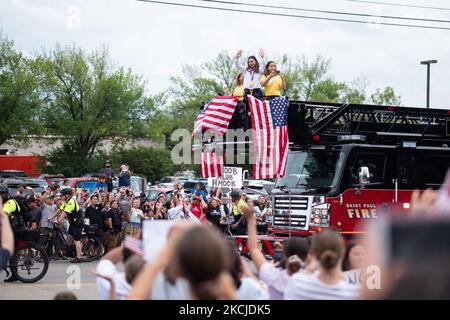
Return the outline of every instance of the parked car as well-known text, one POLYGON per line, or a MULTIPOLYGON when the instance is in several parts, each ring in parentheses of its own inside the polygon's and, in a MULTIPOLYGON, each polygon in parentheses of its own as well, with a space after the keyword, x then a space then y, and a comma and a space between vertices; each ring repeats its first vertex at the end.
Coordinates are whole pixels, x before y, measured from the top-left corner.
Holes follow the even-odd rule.
POLYGON ((29 184, 36 184, 44 188, 45 189, 49 186, 48 182, 44 179, 34 178, 24 178, 26 179, 21 179, 25 182, 29 184))
POLYGON ((267 180, 249 180, 249 184, 258 185, 262 185, 265 190, 270 194, 270 193, 275 186, 275 182, 267 180))
POLYGON ((254 201, 257 201, 258 197, 262 195, 266 197, 270 194, 266 191, 263 184, 258 182, 255 180, 252 181, 249 181, 248 186, 244 186, 241 190, 241 193, 245 193, 248 197, 254 201))
POLYGON ((179 177, 175 176, 166 176, 159 180, 161 187, 171 188, 173 189, 176 182, 180 182, 183 183, 189 179, 188 177, 180 176, 179 177))
POLYGON ((45 180, 46 180, 49 186, 56 184, 58 184, 64 180, 65 176, 62 174, 54 174, 56 175, 48 174, 44 174, 38 177, 45 180))
POLYGON ((146 198, 150 203, 152 205, 156 202, 159 196, 163 194, 166 196, 166 200, 169 201, 171 200, 172 194, 173 189, 167 188, 154 188, 147 191, 146 198))
MULTIPOLYGON (((68 178, 69 180, 69 186, 72 188, 80 189, 84 188, 88 188, 87 185, 91 185, 93 186, 98 180, 97 178, 91 177, 78 177, 74 178, 68 178)), ((63 181, 59 182, 61 183, 57 183, 61 186, 63 185, 63 181)))
MULTIPOLYGON (((33 183, 32 181, 28 181, 21 179, 5 179, 3 182, 8 188, 9 195, 13 198, 16 194, 19 186, 22 185, 26 188, 31 187, 35 193, 41 193, 46 191, 46 189, 37 183, 33 183)), ((25 194, 28 196, 33 194, 31 190, 25 189, 25 194)))

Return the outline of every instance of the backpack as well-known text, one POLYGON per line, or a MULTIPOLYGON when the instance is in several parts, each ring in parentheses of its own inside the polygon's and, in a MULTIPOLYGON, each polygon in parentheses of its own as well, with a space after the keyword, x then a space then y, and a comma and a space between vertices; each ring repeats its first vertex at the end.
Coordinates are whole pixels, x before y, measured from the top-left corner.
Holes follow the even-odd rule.
POLYGON ((8 199, 13 201, 15 201, 14 202, 16 206, 16 212, 12 213, 10 218, 11 226, 14 231, 23 231, 25 228, 25 219, 26 215, 29 210, 27 206, 23 197, 18 196, 8 199))

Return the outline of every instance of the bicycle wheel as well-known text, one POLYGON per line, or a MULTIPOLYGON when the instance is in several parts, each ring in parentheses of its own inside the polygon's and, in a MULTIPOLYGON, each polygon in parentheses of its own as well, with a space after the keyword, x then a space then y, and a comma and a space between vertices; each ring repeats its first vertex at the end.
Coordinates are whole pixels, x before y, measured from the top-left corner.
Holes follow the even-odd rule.
POLYGON ((83 260, 86 262, 90 262, 95 260, 99 258, 103 255, 104 251, 104 247, 100 240, 97 237, 89 235, 83 235, 81 240, 83 260))
POLYGON ((48 256, 43 248, 37 245, 32 243, 28 243, 19 247, 15 252, 11 260, 10 269, 13 275, 20 281, 24 283, 33 283, 38 281, 44 277, 48 270, 49 262, 48 256))

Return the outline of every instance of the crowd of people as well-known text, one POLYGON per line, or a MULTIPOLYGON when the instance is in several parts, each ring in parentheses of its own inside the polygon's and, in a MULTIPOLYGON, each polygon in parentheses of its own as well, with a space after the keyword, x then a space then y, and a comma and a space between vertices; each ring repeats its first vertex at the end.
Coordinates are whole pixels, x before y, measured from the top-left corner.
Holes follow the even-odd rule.
MULTIPOLYGON (((83 261, 79 245, 81 231, 86 225, 95 226, 98 238, 102 239, 106 249, 96 268, 97 286, 102 299, 238 299, 245 300, 269 299, 273 300, 391 298, 415 298, 418 289, 426 291, 426 298, 450 298, 450 289, 446 281, 436 281, 440 276, 447 280, 448 270, 439 261, 450 261, 446 237, 449 224, 447 183, 440 193, 431 190, 414 192, 411 200, 412 214, 398 222, 381 218, 375 229, 368 229, 368 235, 360 239, 345 242, 341 234, 331 229, 326 229, 307 238, 291 237, 275 244, 275 254, 270 258, 262 252, 257 235, 264 232, 262 226, 271 220, 272 214, 269 201, 263 196, 254 202, 245 193, 235 190, 225 195, 219 187, 208 191, 202 183, 198 183, 195 190, 189 195, 178 182, 170 194, 161 193, 156 202, 147 200, 145 194, 136 194, 130 186, 108 187, 106 174, 102 173, 92 192, 85 189, 75 190, 67 185, 50 187, 42 194, 35 194, 20 200, 23 190, 19 189, 15 197, 8 196, 7 189, 1 186, 0 214, 1 232, 0 269, 5 267, 14 249, 14 237, 20 237, 20 230, 37 231, 43 234, 51 233, 57 222, 68 222, 67 230, 75 242, 77 254, 72 263, 83 261), (125 244, 127 237, 135 239, 142 244, 143 221, 162 219, 173 221, 163 248, 155 258, 146 261, 142 252, 134 250, 125 244), (229 234, 246 236, 249 257, 242 256, 229 234), (373 265, 381 270, 378 275, 368 272, 373 265), (417 232, 429 237, 421 240, 414 237, 417 232), (123 273, 117 266, 124 263, 123 273), (17 210, 23 210, 24 215, 17 215, 17 210), (436 237, 439 241, 439 245, 432 241, 436 237), (376 284, 370 288, 369 280, 376 284), (410 291, 404 288, 419 288, 410 291)), ((57 299, 71 298, 75 296, 61 294, 57 299)))

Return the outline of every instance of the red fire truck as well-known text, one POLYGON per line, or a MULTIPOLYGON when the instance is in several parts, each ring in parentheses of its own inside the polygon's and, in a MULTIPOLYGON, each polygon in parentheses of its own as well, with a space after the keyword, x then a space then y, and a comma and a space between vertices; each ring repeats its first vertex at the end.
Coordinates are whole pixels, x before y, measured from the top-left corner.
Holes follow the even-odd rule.
POLYGON ((410 208, 411 193, 414 189, 439 188, 443 182, 450 165, 450 111, 446 110, 353 104, 346 105, 290 101, 288 114, 290 145, 286 175, 278 180, 272 194, 272 202, 274 213, 274 219, 271 231, 277 235, 297 235, 306 236, 322 228, 330 227, 339 230, 343 235, 351 237, 364 232, 364 222, 376 219, 383 214, 405 214, 410 208))

